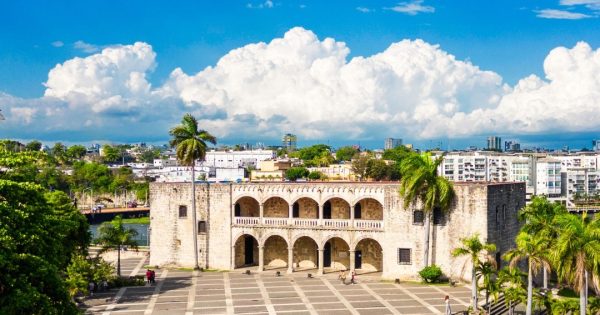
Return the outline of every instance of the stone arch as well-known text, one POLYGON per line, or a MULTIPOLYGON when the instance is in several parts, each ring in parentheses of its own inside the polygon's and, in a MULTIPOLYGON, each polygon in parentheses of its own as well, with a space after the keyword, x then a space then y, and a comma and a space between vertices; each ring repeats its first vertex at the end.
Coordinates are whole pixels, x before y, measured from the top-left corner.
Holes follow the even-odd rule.
POLYGON ((384 213, 383 208, 383 204, 378 200, 372 197, 364 197, 359 199, 354 202, 355 215, 355 219, 368 220, 383 220, 384 213))
POLYGON ((270 269, 287 267, 288 253, 288 243, 286 239, 282 236, 278 234, 273 233, 265 237, 263 243, 263 249, 264 253, 263 257, 263 261, 265 269, 270 269))
POLYGON ((287 218, 289 215, 289 205, 286 199, 278 196, 272 196, 264 200, 263 204, 264 208, 264 217, 268 217, 287 218))
POLYGON ((330 270, 350 270, 350 251, 349 242, 345 239, 338 235, 330 235, 322 242, 322 246, 324 253, 323 255, 324 259, 324 267, 330 270))
MULTIPOLYGON (((309 218, 314 219, 318 218, 319 212, 319 203, 314 199, 310 197, 306 196, 301 196, 296 198, 290 203, 293 208, 293 213, 298 215, 297 218, 309 218)), ((292 217, 296 217, 295 215, 292 217)))
POLYGON ((350 203, 345 199, 337 196, 333 196, 323 200, 325 200, 323 203, 323 218, 328 219, 350 219, 350 203), (327 208, 330 207, 330 209, 327 208))
POLYGON ((367 237, 363 237, 353 246, 356 256, 355 261, 357 269, 359 269, 363 272, 375 272, 382 271, 383 267, 383 252, 381 244, 373 238, 367 237))
POLYGON ((258 239, 256 236, 251 233, 240 233, 235 239, 234 246, 234 268, 258 265, 259 256, 258 239))
POLYGON ((302 235, 298 235, 291 244, 292 244, 293 248, 293 263, 295 270, 304 270, 317 268, 318 264, 318 250, 319 246, 317 241, 312 237, 308 235, 304 234, 302 235))
POLYGON ((235 216, 248 217, 258 217, 260 214, 260 208, 259 203, 257 199, 251 196, 242 196, 237 198, 234 203, 234 207, 233 211, 235 216))
POLYGON ((291 244, 286 237, 280 233, 276 232, 271 232, 263 235, 262 238, 258 239, 261 241, 259 242, 260 246, 264 246, 267 240, 272 237, 275 236, 281 237, 285 242, 285 245, 287 249, 290 245, 291 244))

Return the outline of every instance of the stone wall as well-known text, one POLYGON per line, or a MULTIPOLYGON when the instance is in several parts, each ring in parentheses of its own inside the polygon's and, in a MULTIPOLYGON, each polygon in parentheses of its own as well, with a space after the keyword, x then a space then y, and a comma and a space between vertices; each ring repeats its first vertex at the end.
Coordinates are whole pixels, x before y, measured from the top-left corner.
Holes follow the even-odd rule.
POLYGON ((283 199, 279 197, 272 197, 267 200, 264 204, 264 217, 274 217, 285 218, 289 217, 289 207, 287 202, 283 199))
MULTIPOLYGON (((197 220, 207 222, 208 233, 198 234, 199 263, 201 267, 228 269, 243 262, 243 245, 233 243, 243 235, 250 235, 256 239, 255 262, 258 262, 258 246, 265 246, 264 265, 287 266, 287 244, 294 246, 293 263, 303 268, 316 267, 318 248, 323 249, 327 240, 334 238, 333 242, 338 250, 332 251, 332 268, 349 268, 349 250, 363 249, 363 267, 381 270, 384 278, 414 279, 423 265, 424 225, 413 223, 413 209, 419 209, 419 205, 404 209, 399 195, 397 183, 244 183, 240 184, 198 184, 196 194, 197 220), (288 226, 248 226, 231 224, 236 201, 241 204, 242 216, 258 216, 258 203, 265 203, 265 214, 276 212, 278 216, 288 217, 289 205, 298 200, 301 218, 317 218, 317 205, 322 205, 328 200, 332 201, 332 219, 349 219, 350 205, 361 204, 363 220, 383 220, 383 230, 288 226), (411 249, 410 263, 400 265, 398 258, 398 248, 411 249), (381 246, 382 253, 378 254, 374 246, 367 246, 365 251, 361 241, 369 238, 381 246), (265 240, 275 234, 283 238, 270 244, 265 240)), ((502 253, 511 247, 519 226, 515 213, 525 202, 525 186, 521 183, 488 184, 484 183, 455 183, 456 199, 452 208, 440 225, 432 225, 430 231, 430 262, 441 266, 446 275, 455 278, 469 278, 470 268, 467 258, 452 258, 449 252, 460 245, 460 239, 478 233, 483 239, 496 243, 502 253), (496 207, 499 207, 499 220, 496 224, 496 207)), ((151 206, 151 265, 166 265, 193 266, 193 255, 191 209, 191 191, 189 183, 151 183, 150 188, 151 206), (184 218, 177 217, 180 204, 188 207, 188 216, 184 218)))

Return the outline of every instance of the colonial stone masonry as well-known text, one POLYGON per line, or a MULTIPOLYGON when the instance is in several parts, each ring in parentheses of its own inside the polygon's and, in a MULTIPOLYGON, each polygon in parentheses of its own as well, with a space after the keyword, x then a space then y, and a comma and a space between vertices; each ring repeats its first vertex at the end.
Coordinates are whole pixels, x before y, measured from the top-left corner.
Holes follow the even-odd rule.
MULTIPOLYGON (((416 278, 419 270, 423 267, 424 228, 419 206, 404 209, 398 191, 399 183, 365 183, 310 182, 296 183, 197 184, 196 192, 199 262, 201 267, 231 270, 253 266, 259 271, 278 269, 288 272, 313 269, 318 274, 340 270, 358 271, 356 273, 381 272, 383 278, 416 278)), ((525 183, 455 183, 456 199, 450 211, 444 214, 434 211, 430 239, 430 263, 440 265, 448 277, 468 279, 471 275, 467 258, 451 258, 450 251, 460 245, 459 239, 478 233, 482 238, 496 243, 501 252, 510 249, 519 227, 517 212, 525 203, 525 183)), ((191 187, 189 183, 152 183, 150 188, 151 204, 151 265, 194 266, 191 213, 191 187)))

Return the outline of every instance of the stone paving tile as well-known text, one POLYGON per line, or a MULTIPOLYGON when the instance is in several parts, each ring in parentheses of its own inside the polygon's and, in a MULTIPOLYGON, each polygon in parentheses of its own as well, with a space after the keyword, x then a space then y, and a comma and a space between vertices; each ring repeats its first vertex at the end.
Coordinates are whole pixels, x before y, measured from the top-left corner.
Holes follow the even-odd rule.
POLYGON ((400 313, 405 314, 431 314, 431 310, 423 306, 419 306, 421 307, 400 308, 396 308, 400 313))
POLYGON ((346 309, 346 307, 340 302, 336 302, 338 303, 313 303, 313 307, 318 311, 322 310, 339 309, 346 309))
POLYGON ((368 308, 385 307, 383 304, 378 301, 362 301, 358 302, 350 302, 351 305, 355 308, 368 308))
POLYGON ((227 309, 225 308, 194 308, 193 313, 196 314, 200 314, 204 315, 211 314, 217 315, 215 314, 227 314, 227 309))
POLYGON ((226 305, 225 301, 224 300, 222 301, 195 301, 194 306, 195 307, 225 307, 226 305))
POLYGON ((306 306, 303 304, 287 304, 285 305, 274 305, 274 309, 279 312, 279 311, 294 310, 307 310, 306 306))
POLYGON ((422 304, 418 302, 411 299, 410 300, 394 301, 392 301, 388 300, 388 303, 395 307, 407 307, 418 306, 422 306, 422 304))
POLYGON ((254 299, 250 300, 234 300, 233 303, 234 307, 241 306, 249 306, 260 305, 264 305, 265 303, 263 299, 254 299))
POLYGON ((264 306, 250 306, 246 307, 234 307, 234 311, 236 314, 253 313, 259 313, 261 312, 268 313, 266 307, 264 306))
POLYGON ((362 315, 383 315, 392 314, 391 311, 386 308, 375 308, 371 309, 357 309, 358 313, 362 315))

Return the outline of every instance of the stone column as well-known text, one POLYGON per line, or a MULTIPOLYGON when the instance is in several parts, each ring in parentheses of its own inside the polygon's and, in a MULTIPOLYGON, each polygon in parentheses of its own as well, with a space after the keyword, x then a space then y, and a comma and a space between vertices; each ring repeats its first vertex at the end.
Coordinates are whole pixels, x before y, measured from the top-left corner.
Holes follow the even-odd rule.
POLYGON ((260 203, 259 206, 259 223, 262 224, 264 223, 264 203, 260 203))
POLYGON ((261 272, 264 271, 264 246, 259 246, 259 260, 258 264, 259 264, 257 271, 261 272))
POLYGON ((324 249, 318 249, 318 270, 317 274, 319 275, 323 275, 324 273, 324 249))
POLYGON ((352 227, 354 227, 355 213, 355 205, 351 205, 350 208, 350 222, 351 220, 350 225, 352 227))
POLYGON ((235 245, 232 246, 231 255, 231 268, 232 272, 234 270, 236 266, 235 265, 235 260, 236 256, 235 245))
POLYGON ((355 250, 351 250, 349 251, 350 265, 350 274, 355 271, 355 250))
POLYGON ((293 248, 288 248, 288 264, 287 273, 289 274, 293 273, 293 248))
POLYGON ((293 204, 292 204, 290 205, 289 206, 288 221, 288 225, 291 225, 293 221, 293 204))
POLYGON ((319 204, 318 215, 318 223, 319 225, 323 225, 323 205, 321 204, 319 204))

